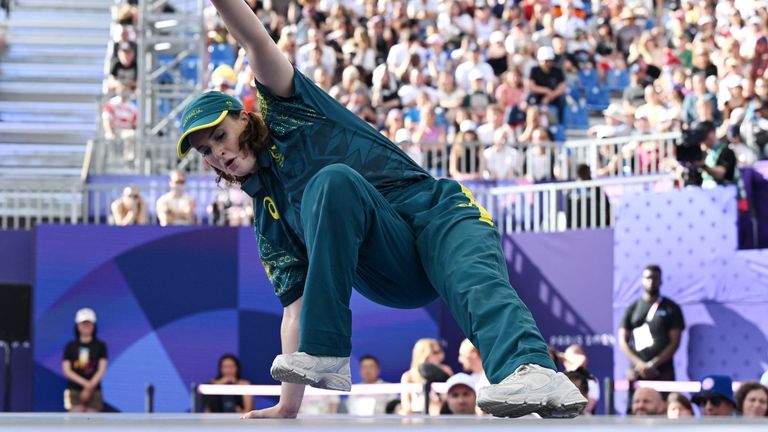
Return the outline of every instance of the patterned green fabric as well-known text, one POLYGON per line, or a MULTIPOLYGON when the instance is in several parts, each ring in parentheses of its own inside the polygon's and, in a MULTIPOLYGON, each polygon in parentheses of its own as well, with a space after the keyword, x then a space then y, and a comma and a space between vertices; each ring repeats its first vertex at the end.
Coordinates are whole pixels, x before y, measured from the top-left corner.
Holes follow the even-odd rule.
POLYGON ((255 229, 259 240, 261 257, 276 293, 285 306, 301 296, 307 269, 307 261, 300 207, 305 188, 310 179, 323 167, 339 163, 346 165, 358 172, 380 192, 386 194, 430 176, 397 146, 368 124, 340 104, 298 71, 294 72, 294 95, 289 98, 278 97, 257 81, 260 110, 271 135, 269 148, 258 156, 259 170, 243 183, 242 189, 254 199, 255 229))

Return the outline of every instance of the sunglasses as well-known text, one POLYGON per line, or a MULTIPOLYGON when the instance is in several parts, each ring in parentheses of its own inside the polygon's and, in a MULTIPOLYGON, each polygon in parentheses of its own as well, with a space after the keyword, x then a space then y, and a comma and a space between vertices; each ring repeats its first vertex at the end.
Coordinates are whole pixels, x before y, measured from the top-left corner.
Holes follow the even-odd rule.
POLYGON ((725 401, 726 400, 722 397, 718 396, 709 396, 702 399, 700 404, 703 408, 708 403, 712 404, 714 407, 718 407, 722 405, 725 401))

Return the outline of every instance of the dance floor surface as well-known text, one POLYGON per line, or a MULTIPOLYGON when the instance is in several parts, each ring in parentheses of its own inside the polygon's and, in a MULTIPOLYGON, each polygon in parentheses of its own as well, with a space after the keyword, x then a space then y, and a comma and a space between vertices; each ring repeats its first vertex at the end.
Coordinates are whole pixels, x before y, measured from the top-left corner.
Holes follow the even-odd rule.
POLYGON ((673 421, 661 418, 586 417, 569 420, 515 419, 500 419, 456 416, 430 417, 354 417, 348 416, 310 417, 293 420, 240 420, 236 415, 216 414, 72 414, 51 413, 47 414, 13 413, 0 415, 0 431, 29 432, 55 432, 86 431, 121 432, 158 430, 169 431, 215 431, 220 432, 254 430, 287 432, 312 430, 327 431, 358 430, 395 431, 418 430, 445 431, 486 431, 505 430, 547 432, 611 431, 616 432, 633 431, 676 432, 685 431, 708 432, 720 431, 727 432, 768 431, 768 419, 753 420, 736 417, 681 420, 673 421))

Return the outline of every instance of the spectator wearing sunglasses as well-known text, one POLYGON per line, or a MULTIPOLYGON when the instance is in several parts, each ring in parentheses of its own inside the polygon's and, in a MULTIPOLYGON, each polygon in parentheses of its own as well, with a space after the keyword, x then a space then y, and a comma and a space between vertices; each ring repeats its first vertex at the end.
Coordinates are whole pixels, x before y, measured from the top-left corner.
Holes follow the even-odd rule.
POLYGON ((170 191, 162 196, 157 200, 156 207, 157 216, 161 226, 182 225, 192 225, 195 221, 195 200, 193 196, 186 193, 184 187, 186 181, 186 177, 181 171, 172 171, 169 180, 170 191))
POLYGON ((736 404, 732 387, 733 383, 730 377, 719 375, 710 375, 701 380, 701 391, 692 396, 692 401, 699 406, 702 415, 707 416, 733 416, 736 410, 736 404))

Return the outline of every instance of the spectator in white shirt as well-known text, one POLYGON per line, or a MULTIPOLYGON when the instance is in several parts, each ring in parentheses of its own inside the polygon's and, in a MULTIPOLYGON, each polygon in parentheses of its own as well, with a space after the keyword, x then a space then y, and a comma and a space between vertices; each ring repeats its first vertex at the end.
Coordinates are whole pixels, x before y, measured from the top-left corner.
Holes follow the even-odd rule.
POLYGON ((562 36, 567 40, 575 39, 577 30, 587 31, 587 27, 583 19, 575 15, 576 9, 571 1, 563 1, 561 6, 562 14, 554 20, 554 29, 556 33, 562 36))
POLYGON ((510 139, 514 134, 504 129, 500 129, 495 132, 494 137, 493 145, 483 151, 483 155, 485 170, 484 177, 489 180, 502 180, 515 178, 520 176, 520 155, 519 151, 509 145, 510 139))
POLYGON ((470 91, 471 87, 471 82, 469 78, 469 75, 472 70, 477 70, 481 73, 483 78, 486 83, 491 82, 495 82, 495 75, 491 66, 481 58, 480 47, 475 43, 471 43, 468 48, 467 60, 457 66, 455 74, 457 85, 466 91, 470 91))

